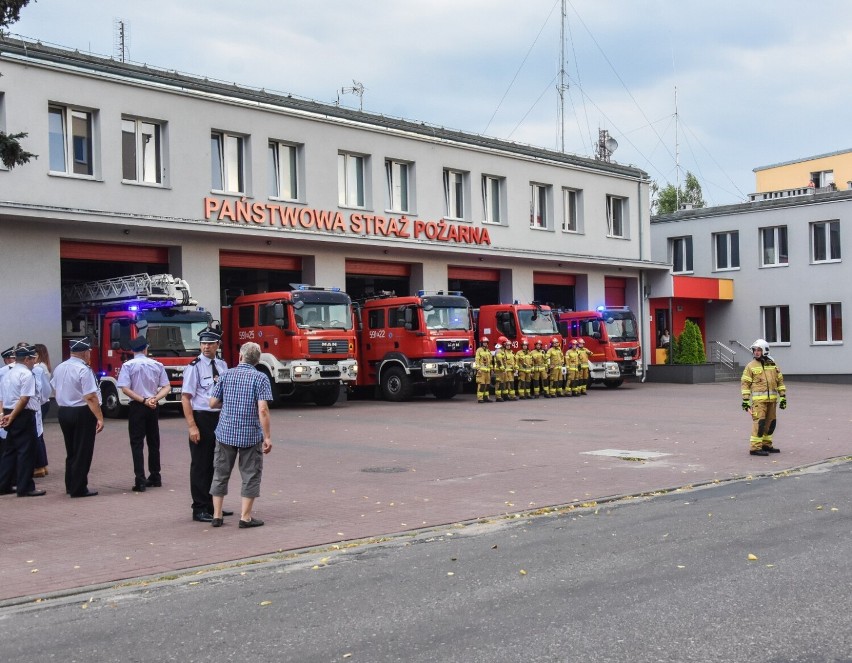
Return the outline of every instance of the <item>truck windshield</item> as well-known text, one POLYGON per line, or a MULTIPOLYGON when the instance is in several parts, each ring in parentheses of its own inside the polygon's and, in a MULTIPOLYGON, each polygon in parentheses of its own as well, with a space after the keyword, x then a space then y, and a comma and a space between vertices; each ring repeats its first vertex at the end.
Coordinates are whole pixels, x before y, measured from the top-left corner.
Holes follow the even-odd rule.
POLYGON ((534 309, 520 309, 518 315, 522 335, 534 335, 549 336, 558 335, 558 330, 556 324, 550 311, 542 311, 534 309))
POLYGON ((603 311, 604 321, 609 339, 614 342, 623 342, 638 341, 637 327, 635 318, 631 312, 627 311, 603 311))
POLYGON ((426 325, 427 329, 440 330, 459 330, 470 331, 470 322, 469 309, 466 307, 450 307, 436 307, 424 312, 426 325))
POLYGON ((156 357, 172 357, 177 356, 186 357, 199 355, 200 349, 198 333, 208 327, 208 317, 205 313, 194 311, 190 312, 180 311, 167 312, 148 311, 139 313, 139 319, 147 321, 148 325, 142 333, 146 336, 149 344, 149 356, 156 357))
POLYGON ((304 302, 303 306, 295 310, 296 323, 300 328, 323 329, 341 329, 348 330, 352 328, 352 318, 349 305, 344 303, 304 302))

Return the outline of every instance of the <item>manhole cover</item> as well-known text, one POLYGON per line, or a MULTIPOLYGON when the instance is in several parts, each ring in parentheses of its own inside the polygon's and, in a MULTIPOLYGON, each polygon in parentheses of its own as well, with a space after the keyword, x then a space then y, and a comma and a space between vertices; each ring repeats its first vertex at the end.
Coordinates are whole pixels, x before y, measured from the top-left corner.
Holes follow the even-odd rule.
POLYGON ((544 422, 549 421, 545 419, 529 418, 523 418, 525 419, 520 419, 520 421, 529 422, 544 422))
POLYGON ((408 468, 402 467, 368 467, 361 470, 362 472, 373 473, 403 473, 408 471, 408 468))

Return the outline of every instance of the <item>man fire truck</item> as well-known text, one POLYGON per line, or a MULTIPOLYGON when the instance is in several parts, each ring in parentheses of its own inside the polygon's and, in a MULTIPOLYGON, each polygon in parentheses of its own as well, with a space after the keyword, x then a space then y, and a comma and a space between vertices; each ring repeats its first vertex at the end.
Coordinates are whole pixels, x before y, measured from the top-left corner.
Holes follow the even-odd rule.
POLYGON ((359 359, 358 386, 378 388, 385 399, 396 402, 408 399, 416 386, 426 386, 437 399, 453 398, 459 391, 463 382, 472 380, 475 347, 470 305, 460 292, 433 292, 419 291, 415 296, 397 296, 391 292, 365 300, 361 307, 361 328, 359 334, 359 359))
POLYGON ((355 357, 356 338, 352 302, 347 294, 338 288, 325 288, 303 284, 290 284, 294 290, 239 296, 222 308, 223 354, 230 367, 238 362, 240 345, 252 340, 261 346, 261 358, 257 368, 269 377, 275 399, 305 396, 322 406, 330 406, 337 402, 341 385, 354 384, 359 369, 355 357))
POLYGON ((601 307, 593 311, 567 312, 558 312, 556 316, 561 335, 570 342, 573 339, 583 339, 587 348, 592 352, 590 359, 590 383, 601 383, 610 388, 618 388, 628 376, 641 378, 643 374, 638 328, 634 314, 628 307, 601 307))
POLYGON ((164 403, 179 405, 183 370, 199 353, 198 332, 210 325, 210 313, 197 308, 187 283, 169 274, 136 274, 128 276, 81 283, 63 288, 63 350, 71 339, 88 336, 96 342, 92 352, 92 368, 98 378, 102 395, 104 416, 113 417, 121 416, 130 400, 116 385, 118 374, 123 363, 133 357, 129 342, 139 336, 146 336, 149 346, 149 356, 164 364, 172 391, 164 398, 164 403))

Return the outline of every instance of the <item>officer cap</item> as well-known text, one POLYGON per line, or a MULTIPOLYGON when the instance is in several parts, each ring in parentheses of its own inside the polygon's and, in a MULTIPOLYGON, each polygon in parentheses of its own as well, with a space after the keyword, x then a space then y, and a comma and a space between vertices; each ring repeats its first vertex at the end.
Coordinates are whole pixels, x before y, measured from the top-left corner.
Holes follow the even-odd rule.
POLYGON ((92 349, 92 343, 88 337, 82 337, 82 338, 71 340, 69 344, 69 349, 71 353, 80 352, 84 352, 92 349))
POLYGON ((38 357, 38 354, 34 346, 26 345, 15 348, 14 353, 16 358, 38 357))
POLYGON ((221 334, 214 330, 209 328, 203 330, 198 334, 199 342, 205 343, 218 342, 221 340, 221 334))
POLYGON ((14 356, 15 352, 15 350, 14 346, 13 346, 3 350, 1 354, 0 352, 0 356, 4 359, 14 356))
POLYGON ((142 352, 149 345, 146 337, 140 335, 130 341, 130 349, 135 352, 142 352))

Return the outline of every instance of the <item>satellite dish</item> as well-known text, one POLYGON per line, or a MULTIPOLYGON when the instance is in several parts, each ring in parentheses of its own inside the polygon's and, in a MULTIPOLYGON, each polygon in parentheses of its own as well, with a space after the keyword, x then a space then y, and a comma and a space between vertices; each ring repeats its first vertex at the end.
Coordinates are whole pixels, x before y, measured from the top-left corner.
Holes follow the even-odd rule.
POLYGON ((607 150, 610 154, 617 150, 618 146, 618 142, 612 137, 608 137, 605 142, 605 146, 607 150))

